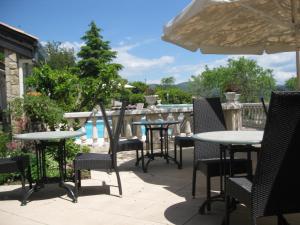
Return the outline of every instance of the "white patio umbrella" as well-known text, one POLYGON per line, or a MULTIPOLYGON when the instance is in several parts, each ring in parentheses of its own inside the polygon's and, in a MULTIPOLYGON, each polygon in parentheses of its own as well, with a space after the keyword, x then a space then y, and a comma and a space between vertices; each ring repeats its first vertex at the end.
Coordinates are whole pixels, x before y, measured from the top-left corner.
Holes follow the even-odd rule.
POLYGON ((134 86, 127 84, 126 83, 124 87, 128 89, 136 88, 134 86))
POLYGON ((274 53, 296 51, 298 86, 300 90, 300 67, 299 60, 300 38, 300 0, 193 0, 181 13, 167 24, 164 28, 163 40, 173 43, 189 50, 194 51, 200 49, 202 53, 219 54, 253 54, 274 53))

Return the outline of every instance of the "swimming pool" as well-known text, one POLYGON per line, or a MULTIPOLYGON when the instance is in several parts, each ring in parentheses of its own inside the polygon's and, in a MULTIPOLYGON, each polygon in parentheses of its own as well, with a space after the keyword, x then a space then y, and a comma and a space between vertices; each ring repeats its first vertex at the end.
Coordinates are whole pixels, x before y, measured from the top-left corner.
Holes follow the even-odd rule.
MULTIPOLYGON (((98 138, 103 138, 104 136, 104 121, 102 120, 97 120, 96 125, 98 133, 98 138)), ((92 130, 93 126, 92 121, 88 121, 85 126, 86 131, 86 135, 88 139, 91 138, 92 138, 92 130)), ((142 132, 145 136, 145 129, 142 125, 142 132)), ((110 123, 112 122, 110 121, 109 121, 110 123)))
MULTIPOLYGON (((98 132, 98 138, 103 138, 104 136, 104 121, 102 120, 97 120, 96 125, 98 132)), ((86 132, 87 139, 88 138, 92 138, 92 130, 93 126, 92 121, 88 121, 85 126, 86 132)))
POLYGON ((194 106, 191 104, 160 104, 162 105, 157 105, 158 108, 166 109, 177 108, 189 108, 194 106))

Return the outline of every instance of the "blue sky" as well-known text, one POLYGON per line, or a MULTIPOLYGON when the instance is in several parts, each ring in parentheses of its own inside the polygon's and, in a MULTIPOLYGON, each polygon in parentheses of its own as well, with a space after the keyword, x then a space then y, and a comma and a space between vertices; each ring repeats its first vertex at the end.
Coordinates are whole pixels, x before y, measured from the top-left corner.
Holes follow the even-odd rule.
MULTIPOLYGON (((233 56, 215 55, 204 55, 198 52, 191 52, 174 45, 165 42, 161 40, 164 25, 181 11, 185 6, 189 4, 190 0, 72 0, 0 0, 0 21, 24 30, 26 32, 38 37, 41 42, 50 41, 61 41, 65 47, 72 47, 77 51, 82 44, 81 38, 88 27, 88 25, 93 19, 102 30, 102 34, 105 40, 110 40, 112 48, 118 52, 118 57, 116 61, 124 65, 124 69, 120 73, 122 76, 130 81, 139 80, 143 81, 147 80, 147 83, 159 83, 162 77, 171 76, 175 77, 177 83, 187 81, 192 75, 201 73, 206 65, 213 67, 226 64, 228 58, 233 56)), ((283 53, 279 54, 258 56, 246 56, 255 59, 256 59, 261 66, 273 69, 275 77, 279 83, 283 83, 287 79, 295 74, 295 53, 283 53)))

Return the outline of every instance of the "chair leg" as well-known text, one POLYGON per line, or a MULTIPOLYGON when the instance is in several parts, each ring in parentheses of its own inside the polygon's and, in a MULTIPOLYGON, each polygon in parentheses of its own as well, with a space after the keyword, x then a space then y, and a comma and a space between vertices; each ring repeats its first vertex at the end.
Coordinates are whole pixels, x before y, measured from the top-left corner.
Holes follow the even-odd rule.
POLYGON ((180 158, 179 169, 182 169, 182 146, 180 146, 180 158))
POLYGON ((277 224, 280 225, 289 225, 289 224, 285 218, 282 214, 278 215, 277 216, 277 224))
POLYGON ((25 177, 25 172, 23 171, 20 172, 21 178, 22 190, 25 191, 25 179, 26 175, 25 177))
POLYGON ((32 182, 33 184, 32 180, 31 171, 31 166, 29 165, 27 169, 27 171, 26 176, 29 183, 29 187, 31 190, 32 186, 32 182))
POLYGON ((82 171, 78 170, 78 178, 77 176, 78 180, 78 189, 81 188, 81 172, 82 171))
POLYGON ((135 166, 138 166, 139 164, 139 154, 137 149, 136 152, 136 161, 135 166))
POLYGON ((79 182, 79 176, 80 170, 76 170, 75 168, 74 180, 75 186, 74 194, 75 198, 74 202, 77 202, 78 196, 79 182))
POLYGON ((211 209, 211 202, 210 204, 211 198, 211 181, 210 176, 205 177, 207 178, 207 211, 210 211, 211 209))
POLYGON ((122 189, 120 177, 118 169, 115 167, 114 168, 114 169, 116 173, 118 185, 119 191, 119 195, 122 196, 122 189))
POLYGON ((142 168, 145 174, 147 171, 146 167, 145 169, 144 160, 144 151, 142 147, 141 152, 141 156, 142 164, 142 168))
POLYGON ((195 165, 194 164, 193 171, 192 186, 192 197, 195 198, 195 194, 196 184, 196 178, 197 166, 195 165))
POLYGON ((178 170, 179 168, 179 164, 177 160, 177 145, 175 141, 174 142, 174 159, 175 161, 178 165, 178 170))
POLYGON ((225 214, 224 225, 229 225, 230 221, 230 198, 229 196, 225 196, 225 214))

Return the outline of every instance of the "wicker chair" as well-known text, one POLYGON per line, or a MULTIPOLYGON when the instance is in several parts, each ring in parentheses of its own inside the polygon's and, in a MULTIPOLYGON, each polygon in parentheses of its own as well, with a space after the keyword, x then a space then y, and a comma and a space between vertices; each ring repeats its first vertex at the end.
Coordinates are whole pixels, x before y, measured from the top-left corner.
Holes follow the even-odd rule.
POLYGON ((182 159, 182 149, 184 148, 193 147, 194 145, 194 139, 190 136, 175 136, 174 141, 174 155, 175 161, 176 161, 178 165, 178 169, 182 169, 182 164, 183 166, 182 159), (177 146, 179 146, 179 163, 177 160, 177 146))
POLYGON ((75 158, 73 162, 74 166, 75 174, 75 192, 74 190, 75 198, 75 202, 77 202, 78 194, 78 190, 81 185, 80 170, 86 169, 89 170, 93 170, 104 169, 108 170, 113 169, 116 173, 119 191, 120 196, 122 196, 122 189, 121 182, 117 166, 116 159, 116 154, 118 147, 119 138, 124 117, 126 104, 127 103, 123 102, 120 113, 117 125, 114 134, 110 126, 106 112, 104 107, 102 103, 100 103, 100 107, 104 121, 105 125, 107 129, 110 141, 110 148, 108 154, 92 153, 79 153, 75 158))
MULTIPOLYGON (((195 198, 196 176, 197 169, 206 175, 207 193, 207 198, 205 202, 200 206, 199 213, 204 214, 206 208, 209 212, 211 209, 211 202, 214 200, 220 200, 221 195, 211 196, 211 183, 210 181, 211 177, 216 177, 221 175, 221 166, 222 166, 220 158, 220 145, 218 144, 204 142, 198 141, 194 141, 194 156, 193 177, 192 188, 192 194, 195 198)), ((202 98, 193 100, 194 120, 194 133, 208 132, 213 131, 219 131, 226 130, 225 120, 223 114, 221 103, 219 98, 202 98)), ((245 173, 253 169, 248 166, 252 164, 248 160, 244 159, 235 159, 232 163, 235 174, 245 173)), ((226 160, 226 164, 230 165, 230 159, 226 160)), ((220 190, 223 190, 222 184, 222 180, 220 183, 220 190)), ((227 175, 230 171, 226 171, 227 175)), ((230 168, 227 165, 226 168, 230 168)))
POLYGON ((22 187, 24 194, 21 205, 26 205, 26 201, 24 200, 26 195, 25 188, 25 179, 26 177, 29 183, 30 189, 32 188, 32 184, 31 171, 29 157, 27 156, 17 156, 19 157, 5 158, 0 158, 0 173, 16 173, 14 172, 20 173, 21 179, 22 187))
POLYGON ((299 176, 300 166, 299 160, 300 156, 300 92, 274 92, 272 94, 262 144, 262 149, 254 177, 253 183, 243 178, 228 178, 226 185, 226 201, 227 207, 225 224, 229 224, 229 206, 231 201, 230 197, 237 199, 249 207, 251 212, 252 224, 256 224, 256 219, 265 216, 278 216, 278 224, 288 224, 283 215, 283 214, 300 212, 300 196, 299 192, 300 188, 299 176))
POLYGON ((262 104, 265 115, 267 116, 267 111, 268 111, 263 97, 260 97, 260 100, 262 104))
POLYGON ((136 161, 135 165, 138 167, 140 159, 142 162, 142 168, 144 172, 148 172, 147 171, 144 164, 144 159, 143 142, 139 139, 126 139, 118 141, 118 145, 117 152, 130 151, 136 151, 136 161), (139 157, 139 151, 141 151, 141 157, 139 157))

